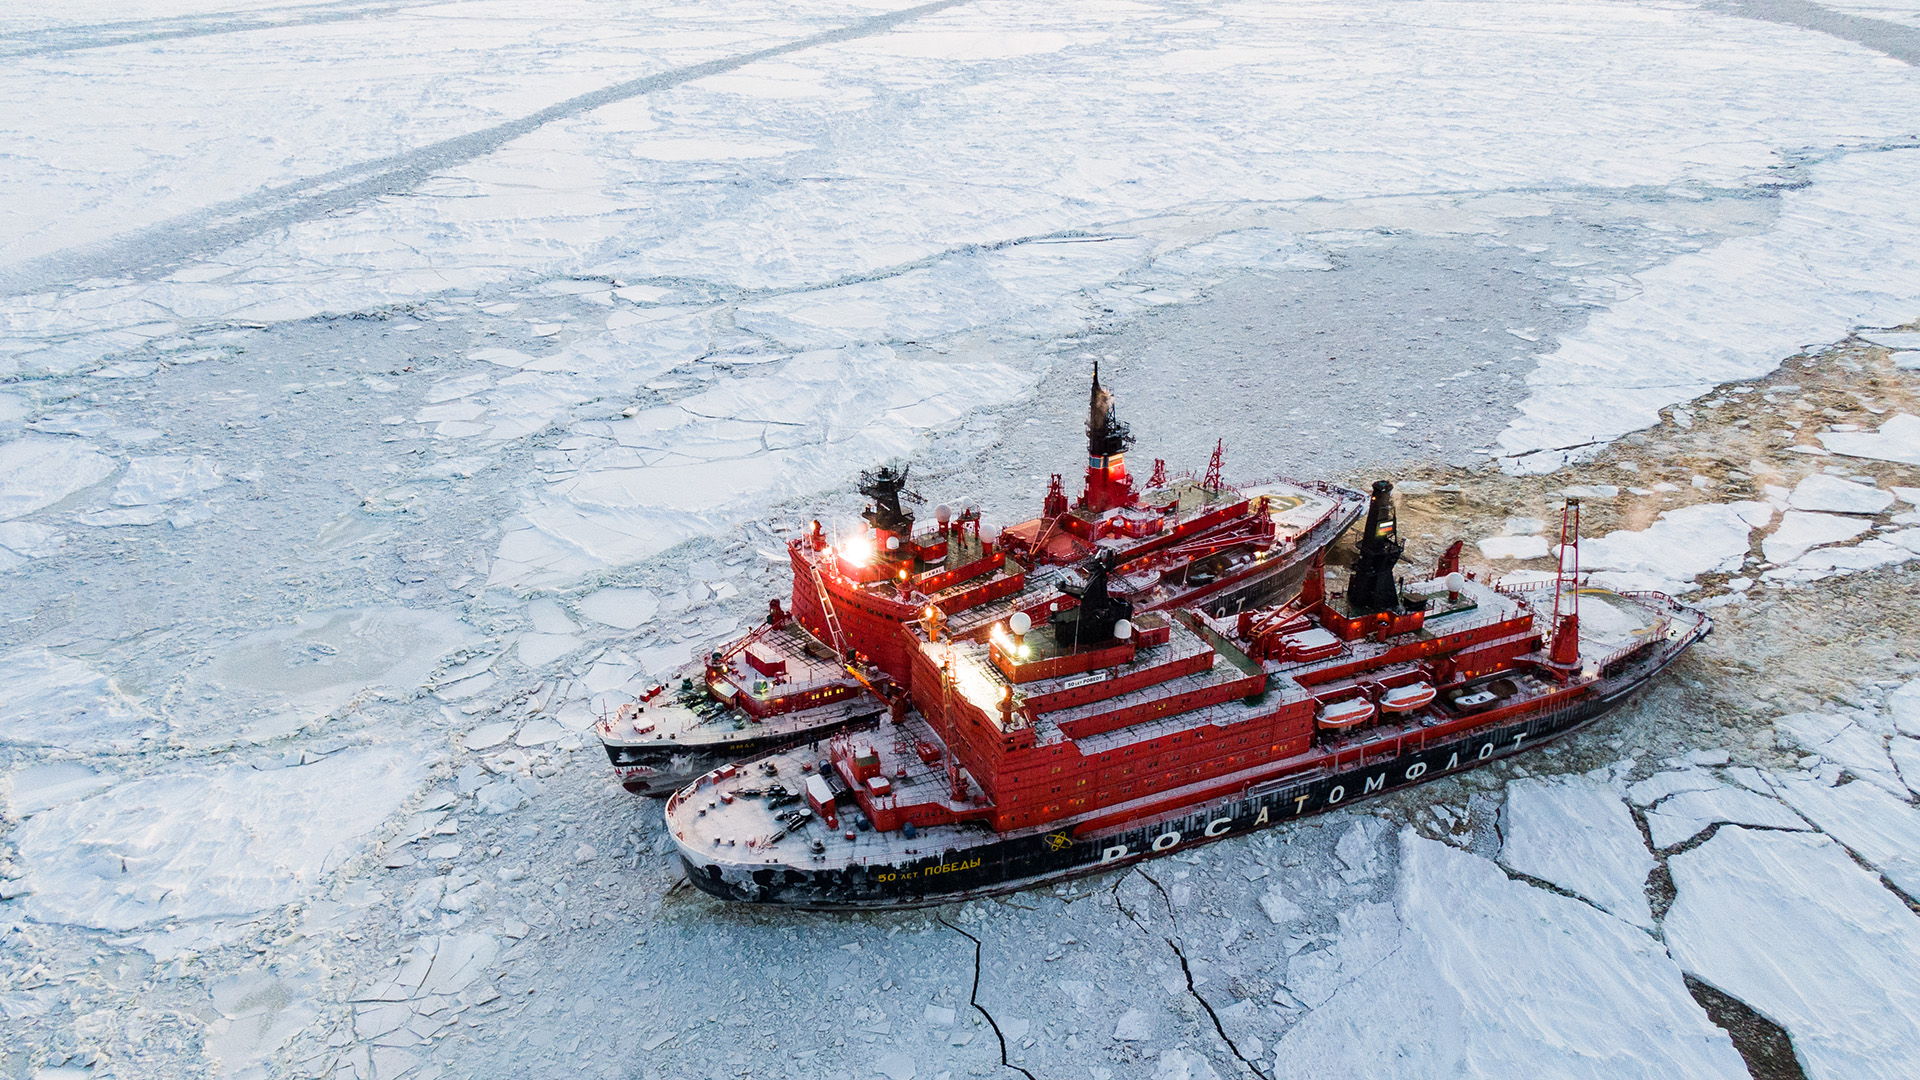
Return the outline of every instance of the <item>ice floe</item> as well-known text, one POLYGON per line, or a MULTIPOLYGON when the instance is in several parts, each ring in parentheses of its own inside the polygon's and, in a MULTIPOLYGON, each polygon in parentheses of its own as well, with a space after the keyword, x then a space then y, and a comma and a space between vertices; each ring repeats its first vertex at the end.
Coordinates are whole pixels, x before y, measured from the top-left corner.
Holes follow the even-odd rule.
POLYGON ((356 854, 425 777, 427 765, 418 747, 391 746, 341 751, 308 766, 261 771, 241 765, 179 770, 122 782, 111 790, 31 816, 12 834, 28 871, 27 913, 36 920, 127 931, 167 921, 243 915, 293 902, 308 894, 325 875, 356 854))
POLYGON ((1613 787, 1585 777, 1577 776, 1548 780, 1529 778, 1509 782, 1499 862, 1515 871, 1556 885, 1635 925, 1650 929, 1654 924, 1644 885, 1656 865, 1621 795, 1613 787))
POLYGON ((1803 833, 1755 832, 1735 826, 1724 828, 1697 849, 1671 857, 1668 865, 1678 894, 1662 925, 1674 959, 1691 974, 1751 1007, 1785 1029, 1807 1077, 1858 1078, 1920 1075, 1920 985, 1913 973, 1920 965, 1920 918, 1827 837, 1803 833))
POLYGON ((78 439, 28 436, 0 443, 0 520, 19 517, 50 506, 109 477, 116 467, 112 459, 96 450, 89 443, 78 439))
POLYGON ((1875 515, 1887 509, 1896 500, 1894 495, 1871 485, 1859 483, 1816 472, 1806 477, 1795 486, 1789 498, 1789 504, 1793 510, 1875 515))
POLYGON ((1913 794, 1920 796, 1920 739, 1909 738, 1903 735, 1896 735, 1888 740, 1888 752, 1902 780, 1913 794))
POLYGON ((1483 556, 1489 559, 1530 559, 1546 557, 1551 551, 1548 542, 1543 536, 1501 536, 1481 540, 1476 543, 1483 556))
POLYGON ((1628 789, 1628 795, 1635 806, 1647 807, 1674 794, 1687 791, 1709 791, 1721 786, 1721 782, 1705 769, 1689 768, 1659 772, 1644 780, 1633 783, 1628 789))
POLYGON ((1915 679, 1904 684, 1892 691, 1887 698, 1887 709, 1896 730, 1908 736, 1920 737, 1920 679, 1915 679))
POLYGON ((1675 593, 1691 591, 1693 579, 1702 573, 1738 569, 1750 549, 1749 532, 1770 522, 1773 509, 1763 502, 1739 502, 1728 504, 1698 504, 1664 512, 1646 530, 1618 530, 1580 542, 1581 567, 1594 569, 1593 582, 1612 588, 1645 589, 1675 593))
POLYGON ((637 562, 691 536, 724 530, 752 506, 825 489, 876 461, 912 454, 927 433, 951 425, 974 410, 1012 401, 1033 384, 1036 374, 996 362, 907 359, 884 344, 800 352, 773 369, 722 378, 699 394, 616 421, 581 423, 566 455, 505 530, 490 577, 492 584, 518 587, 568 585, 587 575, 637 562))
POLYGON ((1805 582, 1854 573, 1906 562, 1920 556, 1920 527, 1877 535, 1851 547, 1818 547, 1804 552, 1787 564, 1765 571, 1761 579, 1771 582, 1805 582))
POLYGON ((1914 331, 1884 330, 1863 330, 1858 336, 1873 344, 1897 351, 1907 351, 1920 350, 1920 332, 1914 331))
POLYGON ((1902 412, 1888 419, 1874 432, 1833 432, 1820 434, 1819 438, 1825 448, 1836 454, 1916 465, 1920 465, 1920 418, 1902 412))
POLYGON ((1776 785, 1783 800, 1886 877, 1909 896, 1920 900, 1920 814, 1901 796, 1894 795, 1875 785, 1858 781, 1831 787, 1816 781, 1781 778, 1776 785))
MULTIPOLYGON (((496 937, 481 933, 444 935, 418 938, 406 959, 394 974, 378 978, 351 994, 349 1000, 356 1003, 399 1002, 439 995, 457 994, 482 976, 499 955, 500 945, 496 937)), ((356 1027, 378 1027, 380 1014, 371 1009, 360 1008, 356 1027)), ((406 1009, 400 1014, 404 1023, 406 1009)))
POLYGON ((255 692, 296 707, 308 715, 323 715, 340 708, 365 691, 382 687, 406 696, 418 690, 443 656, 477 640, 478 635, 456 617, 443 612, 397 608, 367 608, 305 614, 293 625, 257 632, 228 645, 210 666, 210 677, 228 688, 255 692))
POLYGON ((546 597, 540 597, 528 602, 527 614, 536 633, 556 636, 573 634, 579 630, 579 626, 569 618, 555 601, 546 597))
MULTIPOLYGON (((1920 180, 1920 151, 1905 149, 1888 153, 1859 155, 1815 165, 1809 187, 1783 195, 1774 227, 1672 260, 1637 276, 1638 292, 1594 316, 1583 329, 1567 338, 1528 377, 1530 396, 1498 440, 1508 469, 1544 473, 1623 433, 1658 423, 1660 408, 1702 395, 1720 383, 1762 375, 1809 342, 1837 341, 1863 322, 1902 322, 1920 305, 1920 213, 1908 194, 1920 180)), ((1877 438, 1827 434, 1822 439, 1832 451, 1920 463, 1920 420, 1877 438)))
POLYGON ((1872 522, 1859 518, 1792 510, 1783 513, 1777 528, 1762 540, 1762 553, 1768 561, 1778 564, 1791 563, 1812 548, 1842 542, 1858 536, 1872 527, 1872 522))
POLYGON ((1776 800, 1743 788, 1721 786, 1707 790, 1694 790, 1675 794, 1651 807, 1646 816, 1650 836, 1654 847, 1663 850, 1685 843, 1713 824, 1723 823, 1798 831, 1808 827, 1800 817, 1776 800))
POLYGON ((518 641, 516 648, 521 662, 531 668, 540 668, 565 655, 581 645, 583 640, 580 636, 571 634, 548 634, 535 633, 523 635, 518 641))
POLYGON ((1275 1068, 1280 1075, 1299 1078, 1548 1076, 1619 1080, 1632 1077, 1745 1078, 1748 1072, 1731 1042, 1690 997, 1678 969, 1648 934, 1590 905, 1509 879, 1485 859, 1404 832, 1394 907, 1402 927, 1390 950, 1287 1032, 1276 1047, 1275 1068))
POLYGON ((109 500, 116 506, 127 507, 146 506, 200 494, 225 484, 224 472, 206 455, 178 456, 163 455, 131 458, 109 500))
POLYGON ((68 541, 68 534, 54 527, 32 522, 15 520, 11 521, 0 521, 0 547, 14 555, 28 559, 48 557, 58 551, 68 541))
POLYGON ((1885 721, 1858 711, 1844 715, 1831 713, 1799 713, 1783 716, 1775 721, 1776 736, 1784 744, 1796 745, 1833 763, 1852 775, 1865 780, 1896 796, 1905 798, 1906 790, 1886 752, 1885 721))
MULTIPOLYGON (((581 598, 576 605, 580 614, 594 621, 623 630, 635 629, 651 620, 660 607, 659 598, 652 590, 632 588, 602 588, 581 598)), ((548 630, 547 633, 564 633, 569 631, 548 630)))
POLYGON ((6 776, 6 811, 8 816, 17 819, 87 796, 111 786, 117 781, 117 777, 77 762, 58 762, 20 767, 6 776))
MULTIPOLYGON (((132 747, 147 735, 156 722, 111 679, 83 663, 45 649, 31 648, 0 656, 0 743, 50 746, 89 751, 132 747)), ((162 724, 155 733, 166 730, 162 724)))
POLYGON ((293 978, 259 968, 214 980, 208 989, 217 1015, 207 1028, 207 1053, 220 1064, 222 1074, 235 1075, 258 1065, 317 1018, 314 996, 319 980, 316 973, 308 970, 293 978))

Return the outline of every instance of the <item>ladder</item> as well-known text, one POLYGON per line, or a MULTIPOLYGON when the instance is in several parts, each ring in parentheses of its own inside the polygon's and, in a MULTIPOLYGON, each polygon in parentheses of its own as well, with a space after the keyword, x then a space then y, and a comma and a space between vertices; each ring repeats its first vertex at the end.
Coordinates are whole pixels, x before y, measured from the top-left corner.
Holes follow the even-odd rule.
POLYGON ((817 565, 807 559, 809 571, 816 594, 822 608, 826 625, 831 639, 829 643, 844 663, 848 658, 848 652, 842 628, 830 596, 817 565))

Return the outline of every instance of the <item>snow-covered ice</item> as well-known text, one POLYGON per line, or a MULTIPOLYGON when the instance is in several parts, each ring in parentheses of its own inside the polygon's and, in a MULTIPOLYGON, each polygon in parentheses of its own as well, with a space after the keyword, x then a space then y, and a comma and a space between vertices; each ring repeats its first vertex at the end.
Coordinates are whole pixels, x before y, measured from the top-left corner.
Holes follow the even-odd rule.
POLYGON ((426 776, 425 763, 417 746, 394 745, 335 753, 312 765, 261 771, 240 764, 171 772, 121 783, 108 791, 31 816, 12 835, 28 870, 27 914, 37 920, 125 931, 168 921, 246 915, 298 900, 315 890, 327 875, 353 857, 426 776))
POLYGON ((1819 435, 1821 443, 1835 454, 1915 465, 1920 465, 1920 418, 1902 412, 1888 419, 1874 432, 1830 432, 1819 435))
POLYGON ((1867 782, 1856 781, 1831 787, 1817 781, 1782 779, 1777 785, 1783 799, 1808 820, 1881 873, 1911 897, 1920 898, 1920 814, 1905 799, 1867 782))
MULTIPOLYGON (((1077 436, 1040 427, 1036 387, 1081 384, 1088 355, 1109 352, 1144 454, 1195 467, 1211 446, 1158 446, 1236 392, 1228 470, 1389 468, 1487 444, 1525 471, 1579 455, 1722 380, 1914 315, 1914 71, 1851 40, 1721 10, 1654 3, 1238 6, 743 0, 635 9, 564 0, 290 5, 270 0, 83 2, 0 13, 0 122, 10 157, 0 185, 0 727, 8 821, 0 863, 9 923, 0 1012, 51 1046, 147 1064, 101 1032, 134 1032, 161 1072, 329 1076, 575 1075, 583 1059, 675 1075, 858 1071, 940 1080, 998 1068, 999 1042, 968 1003, 970 942, 917 914, 879 913, 846 953, 816 942, 819 919, 729 919, 674 882, 654 810, 619 793, 586 731, 596 716, 755 619, 786 585, 782 541, 816 515, 830 531, 857 521, 856 470, 903 457, 930 498, 1023 515, 1077 436), (1332 390, 1359 347, 1420 356, 1391 415, 1352 434, 1291 409, 1302 393, 1332 390), (1140 346, 1189 312, 1226 337, 1179 338, 1177 363, 1143 363, 1140 346), (1286 349, 1237 345, 1240 309, 1300 326, 1286 349), (1329 315, 1314 287, 1349 294, 1382 321, 1329 315)), ((941 913, 983 937, 980 998, 1034 1074, 1173 1080, 1239 1075, 1192 993, 1205 997, 1248 1058, 1334 1072, 1362 1045, 1396 1074, 1743 1075, 1644 926, 1620 798, 1608 793, 1606 864, 1527 862, 1522 827, 1506 856, 1622 917, 1502 876, 1496 864, 1344 816, 1164 863, 1165 907, 1140 875, 941 913), (1128 889, 1141 894, 1140 928, 1117 908, 1128 889)), ((1861 493, 1822 482, 1828 501, 1687 508, 1583 544, 1600 584, 1685 591, 1700 573, 1738 569, 1777 510, 1871 514, 1861 493)), ((1655 829, 1764 816, 1698 763, 1632 787, 1655 829)), ((1794 582, 1904 559, 1901 532, 1802 546, 1767 579, 1794 582)), ((1906 777, 1912 740, 1869 743, 1802 724, 1832 773, 1906 777)), ((1834 452, 1916 461, 1914 418, 1893 415, 1879 432, 1818 432, 1834 452)), ((1517 518, 1481 546, 1487 558, 1551 556, 1540 521, 1517 518)), ((1900 840, 1827 814, 1884 862, 1900 840)), ((1596 599, 1583 607, 1589 631, 1632 633, 1596 599)), ((1522 785, 1509 822, 1545 821, 1522 785)), ((1585 483, 1569 495, 1623 498, 1619 485, 1585 483)))
POLYGON ((1860 518, 1795 510, 1790 510, 1782 514, 1779 526, 1762 541, 1762 553, 1767 560, 1777 564, 1791 563, 1813 547, 1839 543, 1856 537, 1871 528, 1871 521, 1860 518))
POLYGON ((1822 473, 1814 473, 1801 480, 1792 491, 1789 503, 1793 510, 1875 515, 1885 510, 1895 502, 1895 495, 1870 485, 1858 483, 1822 473))
POLYGON ((153 723, 137 701, 124 693, 116 682, 88 665, 43 648, 29 648, 0 656, 0 743, 53 746, 85 750, 136 745, 153 723))
POLYGON ((1289 1077, 1418 1077, 1547 1075, 1575 1077, 1746 1077, 1745 1067, 1729 1040, 1687 993, 1679 971, 1651 936, 1589 905, 1508 879, 1490 861, 1403 832, 1400 875, 1393 906, 1402 927, 1388 952, 1285 1034, 1276 1048, 1275 1067, 1289 1077))
POLYGON ((1773 510, 1763 502, 1741 502, 1729 504, 1704 503, 1663 512, 1653 524, 1643 530, 1618 530, 1580 542, 1582 568, 1594 569, 1593 581, 1611 588, 1644 589, 1680 593, 1693 589, 1692 579, 1710 571, 1735 569, 1742 563, 1750 547, 1749 532, 1771 520, 1773 510))
POLYGON ((1777 829, 1797 830, 1809 827, 1800 817, 1777 801, 1746 789, 1734 787, 1718 787, 1713 789, 1682 792, 1655 804, 1645 815, 1653 846, 1663 850, 1687 842, 1711 825, 1725 823, 1777 829))
POLYGON ((1675 960, 1691 974, 1743 1002, 1785 1029, 1808 1077, 1878 1077, 1920 1074, 1920 986, 1913 974, 1920 961, 1920 918, 1826 837, 1801 833, 1752 831, 1735 826, 1723 828, 1703 845, 1668 861, 1677 896, 1662 925, 1675 960))
POLYGON ((1578 775, 1551 780, 1521 779, 1508 784, 1500 862, 1512 870, 1554 884, 1637 926, 1652 928, 1653 920, 1644 886, 1656 865, 1620 793, 1609 785, 1578 775))

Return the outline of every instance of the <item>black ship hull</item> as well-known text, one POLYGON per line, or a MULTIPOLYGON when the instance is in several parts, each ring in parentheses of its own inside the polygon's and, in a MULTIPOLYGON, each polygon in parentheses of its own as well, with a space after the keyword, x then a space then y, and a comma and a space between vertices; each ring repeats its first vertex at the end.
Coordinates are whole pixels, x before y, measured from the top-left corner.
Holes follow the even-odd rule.
POLYGON ((927 906, 1010 892, 1113 869, 1333 809, 1508 757, 1583 727, 1629 697, 1711 628, 1704 620, 1700 630, 1631 664, 1617 676, 1597 682, 1594 693, 1553 710, 1493 725, 1413 751, 1387 754, 1248 786, 1244 791, 1110 829, 1074 837, 1069 830, 998 834, 982 829, 979 842, 900 862, 815 870, 790 866, 733 867, 681 858, 691 884, 724 900, 823 910, 927 906))

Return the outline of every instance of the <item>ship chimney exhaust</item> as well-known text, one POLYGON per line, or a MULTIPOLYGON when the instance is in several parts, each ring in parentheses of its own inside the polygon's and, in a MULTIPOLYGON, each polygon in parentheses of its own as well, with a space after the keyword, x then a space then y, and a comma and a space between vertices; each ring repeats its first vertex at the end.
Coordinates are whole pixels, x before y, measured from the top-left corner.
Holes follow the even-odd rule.
POLYGON ((1133 484, 1125 469, 1124 454, 1134 441, 1127 426, 1117 417, 1112 394, 1100 384, 1097 360, 1094 365, 1087 424, 1088 460, 1085 491, 1079 503, 1081 508, 1097 513, 1135 503, 1135 494, 1133 484))
POLYGON ((1384 479, 1372 484, 1371 500, 1364 530, 1359 542, 1359 557, 1351 576, 1347 593, 1347 607, 1354 616, 1399 610, 1400 605, 1399 591, 1393 570, 1403 553, 1403 546, 1397 537, 1397 523, 1392 498, 1392 484, 1384 479))

